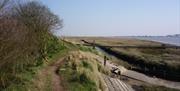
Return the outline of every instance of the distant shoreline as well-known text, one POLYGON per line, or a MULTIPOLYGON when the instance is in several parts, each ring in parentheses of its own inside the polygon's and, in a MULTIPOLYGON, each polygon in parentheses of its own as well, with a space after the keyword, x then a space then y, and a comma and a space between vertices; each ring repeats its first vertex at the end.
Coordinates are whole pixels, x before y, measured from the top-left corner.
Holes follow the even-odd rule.
POLYGON ((175 36, 171 37, 167 36, 151 36, 147 37, 143 36, 133 36, 129 37, 123 37, 126 38, 133 38, 142 40, 153 41, 162 43, 169 44, 173 45, 180 46, 180 36, 176 37, 175 36))
POLYGON ((159 42, 159 43, 172 45, 179 46, 180 46, 180 34, 176 34, 174 35, 160 36, 114 36, 111 38, 126 38, 135 39, 149 41, 159 42))
POLYGON ((170 36, 166 35, 168 36, 63 36, 62 38, 68 37, 67 38, 69 37, 74 38, 72 37, 77 38, 123 38, 127 39, 125 38, 132 39, 136 39, 140 40, 151 41, 158 42, 163 44, 167 44, 171 45, 180 46, 180 36, 175 36, 177 37, 173 36, 170 36))

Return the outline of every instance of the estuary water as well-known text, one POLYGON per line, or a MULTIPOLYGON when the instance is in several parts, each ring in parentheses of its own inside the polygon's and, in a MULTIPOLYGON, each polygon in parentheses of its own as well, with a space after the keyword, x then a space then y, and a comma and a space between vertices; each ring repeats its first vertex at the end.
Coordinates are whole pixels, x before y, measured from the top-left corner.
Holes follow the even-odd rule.
POLYGON ((159 42, 167 44, 172 44, 173 45, 180 46, 180 37, 173 37, 159 36, 155 36, 147 37, 143 37, 139 36, 141 37, 129 37, 132 38, 144 40, 147 40, 159 42))

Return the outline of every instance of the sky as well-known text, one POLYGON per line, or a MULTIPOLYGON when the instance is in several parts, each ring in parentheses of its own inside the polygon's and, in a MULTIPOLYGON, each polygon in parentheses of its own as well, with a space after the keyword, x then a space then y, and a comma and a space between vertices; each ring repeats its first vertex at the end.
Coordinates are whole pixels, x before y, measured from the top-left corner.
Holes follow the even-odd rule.
POLYGON ((180 34, 180 0, 41 0, 42 3, 46 5, 56 14, 62 19, 63 19, 64 26, 60 31, 56 32, 57 35, 70 36, 128 36, 153 35, 157 36, 164 35, 176 34, 180 34))

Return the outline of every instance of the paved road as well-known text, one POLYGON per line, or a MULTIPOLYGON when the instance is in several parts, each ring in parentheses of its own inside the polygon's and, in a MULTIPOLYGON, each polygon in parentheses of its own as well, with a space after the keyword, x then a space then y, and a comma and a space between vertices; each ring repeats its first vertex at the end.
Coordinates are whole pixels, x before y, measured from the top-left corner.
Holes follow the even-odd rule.
POLYGON ((142 81, 152 84, 156 85, 163 86, 171 88, 180 89, 180 82, 174 82, 161 79, 157 78, 150 77, 140 73, 134 71, 128 70, 125 71, 121 74, 127 76, 128 76, 128 77, 136 79, 142 81))

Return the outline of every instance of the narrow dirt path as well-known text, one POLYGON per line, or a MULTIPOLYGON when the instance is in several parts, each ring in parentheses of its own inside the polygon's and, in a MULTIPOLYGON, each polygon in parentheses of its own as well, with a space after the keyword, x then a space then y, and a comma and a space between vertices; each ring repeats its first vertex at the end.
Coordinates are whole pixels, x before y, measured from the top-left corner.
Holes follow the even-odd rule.
POLYGON ((53 66, 52 66, 49 68, 50 72, 52 81, 52 85, 53 89, 52 87, 53 91, 63 91, 63 88, 61 84, 61 79, 57 72, 56 72, 58 68, 59 67, 53 66))
POLYGON ((59 74, 58 73, 58 69, 63 62, 63 59, 59 59, 58 61, 51 65, 50 66, 49 68, 52 79, 52 83, 53 91, 64 91, 64 88, 63 90, 61 79, 59 74))
POLYGON ((47 80, 45 81, 50 80, 50 85, 52 86, 48 86, 52 88, 49 88, 53 91, 64 91, 64 88, 63 88, 60 75, 58 73, 58 69, 63 62, 63 58, 60 59, 52 64, 48 66, 41 71, 41 75, 44 75, 41 77, 45 78, 47 78, 43 80, 47 80))

